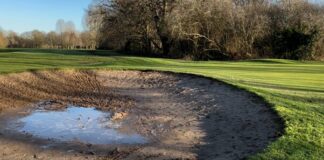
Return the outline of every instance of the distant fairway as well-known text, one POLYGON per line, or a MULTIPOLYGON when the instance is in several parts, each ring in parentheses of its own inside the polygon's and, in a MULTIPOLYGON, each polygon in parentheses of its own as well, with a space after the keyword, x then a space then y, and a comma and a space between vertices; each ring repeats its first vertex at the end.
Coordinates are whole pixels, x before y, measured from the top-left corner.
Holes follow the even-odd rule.
POLYGON ((83 51, 38 50, 0 50, 0 73, 5 74, 16 72, 22 72, 32 70, 63 69, 120 69, 143 70, 156 70, 178 72, 189 73, 211 77, 256 93, 268 101, 285 121, 286 125, 284 136, 269 146, 267 150, 251 158, 254 159, 323 159, 324 155, 324 63, 320 62, 301 62, 285 60, 268 59, 251 61, 229 62, 220 62, 216 61, 200 62, 154 58, 147 58, 118 55, 117 53, 106 51, 89 52, 83 51))

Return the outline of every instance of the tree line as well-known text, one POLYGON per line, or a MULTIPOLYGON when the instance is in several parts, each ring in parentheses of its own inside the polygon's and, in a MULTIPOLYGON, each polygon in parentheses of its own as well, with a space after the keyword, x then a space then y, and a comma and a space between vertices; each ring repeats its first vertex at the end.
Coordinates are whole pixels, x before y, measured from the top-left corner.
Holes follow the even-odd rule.
POLYGON ((320 5, 311 3, 306 0, 188 0, 94 0, 87 11, 87 19, 88 25, 92 32, 96 32, 96 37, 97 47, 105 49, 115 49, 138 54, 151 55, 151 54, 170 57, 177 57, 203 60, 212 59, 241 59, 267 57, 294 59, 319 59, 324 57, 324 7, 320 5))
POLYGON ((56 24, 56 31, 52 31, 47 33, 37 30, 35 30, 18 34, 12 31, 5 32, 0 30, 0 48, 40 48, 61 49, 96 49, 96 36, 94 32, 88 31, 78 32, 76 31, 74 23, 70 21, 66 22, 63 20, 58 20, 56 24))

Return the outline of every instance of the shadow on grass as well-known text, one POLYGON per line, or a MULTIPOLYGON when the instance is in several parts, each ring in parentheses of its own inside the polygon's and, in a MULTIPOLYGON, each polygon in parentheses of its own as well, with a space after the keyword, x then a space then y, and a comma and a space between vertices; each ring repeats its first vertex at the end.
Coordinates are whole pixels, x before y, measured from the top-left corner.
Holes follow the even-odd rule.
POLYGON ((324 89, 319 88, 315 88, 298 86, 292 86, 284 85, 274 84, 258 82, 257 82, 239 81, 239 83, 243 85, 247 85, 252 87, 268 89, 285 90, 292 92, 306 92, 304 93, 311 92, 320 93, 324 93, 324 89))
POLYGON ((124 54, 122 54, 112 50, 91 50, 73 49, 69 50, 63 49, 45 49, 19 48, 10 48, 8 49, 0 49, 0 54, 3 53, 14 52, 18 52, 37 53, 50 53, 54 54, 71 55, 84 55, 101 56, 119 56, 124 54))

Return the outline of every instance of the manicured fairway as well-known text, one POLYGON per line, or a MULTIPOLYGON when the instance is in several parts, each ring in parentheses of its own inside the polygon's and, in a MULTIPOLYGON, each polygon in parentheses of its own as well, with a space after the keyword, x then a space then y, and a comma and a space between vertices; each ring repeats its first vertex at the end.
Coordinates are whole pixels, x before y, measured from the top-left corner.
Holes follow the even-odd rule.
POLYGON ((264 152, 250 158, 254 159, 324 159, 324 63, 318 62, 302 62, 283 60, 262 60, 231 62, 220 62, 216 61, 202 62, 198 62, 153 58, 147 58, 127 56, 122 56, 112 52, 107 52, 101 51, 96 54, 105 54, 108 56, 99 56, 87 55, 87 53, 74 51, 69 54, 69 51, 48 53, 53 51, 39 50, 35 51, 27 50, 25 52, 22 50, 14 52, 15 51, 2 50, 0 53, 0 73, 4 74, 15 72, 21 72, 29 70, 50 69, 81 68, 94 69, 125 69, 148 70, 158 70, 189 73, 202 75, 215 78, 222 81, 247 89, 265 98, 274 108, 285 121, 286 126, 284 135, 277 141, 269 146, 264 152))

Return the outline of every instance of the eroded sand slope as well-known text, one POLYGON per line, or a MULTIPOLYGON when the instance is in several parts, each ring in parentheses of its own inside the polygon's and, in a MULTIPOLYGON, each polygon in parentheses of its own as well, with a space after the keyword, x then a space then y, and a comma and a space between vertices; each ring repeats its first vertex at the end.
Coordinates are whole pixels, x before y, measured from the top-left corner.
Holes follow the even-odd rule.
MULTIPOLYGON (((134 130, 151 140, 147 145, 123 146, 114 145, 98 146, 86 144, 72 144, 60 142, 52 142, 22 135, 18 136, 5 131, 4 127, 0 127, 0 159, 127 159, 241 159, 259 152, 265 149, 267 145, 276 139, 280 134, 281 125, 278 120, 279 119, 262 100, 249 93, 234 88, 213 80, 195 76, 180 74, 153 72, 127 71, 90 71, 84 72, 70 71, 40 72, 15 74, 0 77, 1 83, 0 103, 2 110, 1 114, 3 118, 15 113, 25 107, 30 107, 42 101, 58 102, 62 105, 69 104, 75 104, 83 106, 96 106, 101 109, 119 112, 127 112, 128 116, 123 119, 126 124, 125 130, 134 130), (48 149, 39 146, 52 143, 56 144, 48 149)), ((5 126, 3 119, 0 125, 5 126)))

